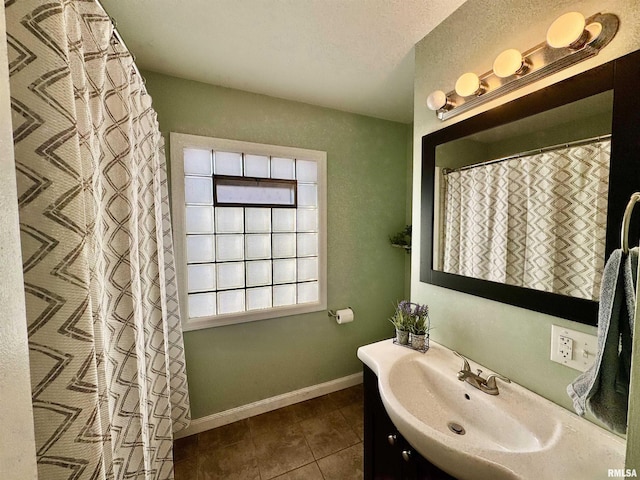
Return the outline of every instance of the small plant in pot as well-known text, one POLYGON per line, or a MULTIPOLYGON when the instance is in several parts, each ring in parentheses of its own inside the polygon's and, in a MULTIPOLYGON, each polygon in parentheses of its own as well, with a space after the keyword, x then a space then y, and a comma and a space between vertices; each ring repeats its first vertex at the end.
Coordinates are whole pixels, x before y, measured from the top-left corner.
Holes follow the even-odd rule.
POLYGON ((401 345, 409 345, 409 334, 413 325, 413 320, 411 308, 411 304, 406 301, 400 301, 397 306, 393 316, 388 320, 395 326, 396 334, 396 342, 401 345))
POLYGON ((396 328, 396 336, 394 343, 410 347, 424 353, 429 348, 428 343, 430 324, 427 305, 422 305, 406 301, 402 301, 397 304, 394 314, 389 320, 396 328))
POLYGON ((412 225, 407 225, 403 230, 389 237, 390 242, 392 246, 405 249, 407 253, 411 252, 412 225))
POLYGON ((425 351, 428 347, 427 339, 430 327, 430 321, 428 315, 428 306, 416 305, 415 314, 415 320, 413 323, 411 330, 411 335, 410 339, 411 347, 417 350, 425 351))

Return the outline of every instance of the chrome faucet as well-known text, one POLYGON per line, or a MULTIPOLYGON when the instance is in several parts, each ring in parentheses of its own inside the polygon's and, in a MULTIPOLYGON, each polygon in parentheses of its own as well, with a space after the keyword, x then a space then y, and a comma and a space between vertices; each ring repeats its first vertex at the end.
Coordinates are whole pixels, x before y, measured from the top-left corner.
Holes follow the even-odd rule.
POLYGON ((458 372, 457 377, 460 381, 465 381, 474 387, 490 395, 498 395, 499 391, 496 382, 496 378, 508 383, 512 382, 507 378, 498 374, 491 374, 484 378, 481 376, 482 370, 478 369, 476 375, 471 371, 469 363, 467 359, 456 351, 452 352, 464 361, 462 369, 458 372))

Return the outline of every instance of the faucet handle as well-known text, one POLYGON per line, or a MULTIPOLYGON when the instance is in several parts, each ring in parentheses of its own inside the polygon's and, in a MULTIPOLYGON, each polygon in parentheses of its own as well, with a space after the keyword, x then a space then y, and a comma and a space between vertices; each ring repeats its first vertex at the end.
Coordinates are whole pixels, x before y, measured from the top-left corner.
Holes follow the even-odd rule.
POLYGON ((510 379, 501 375, 493 373, 495 374, 492 374, 488 375, 485 381, 485 385, 490 389, 497 388, 496 383, 496 378, 501 380, 505 382, 506 383, 511 383, 510 379))
POLYGON ((470 367, 468 360, 463 356, 457 352, 455 351, 453 351, 453 353, 462 359, 464 363, 463 364, 462 371, 469 371, 471 370, 470 367))

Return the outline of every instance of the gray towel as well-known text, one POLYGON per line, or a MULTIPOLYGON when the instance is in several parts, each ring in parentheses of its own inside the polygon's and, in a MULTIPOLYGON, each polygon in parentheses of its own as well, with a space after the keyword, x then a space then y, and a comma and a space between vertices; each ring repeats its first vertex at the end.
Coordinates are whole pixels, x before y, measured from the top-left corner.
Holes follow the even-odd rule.
POLYGON ((604 268, 600 297, 598 320, 598 349, 594 364, 567 387, 567 392, 573 401, 575 412, 583 416, 587 410, 615 432, 626 433, 629 386, 632 346, 632 337, 635 309, 635 287, 638 263, 638 249, 636 246, 626 255, 620 250, 614 250, 604 268))

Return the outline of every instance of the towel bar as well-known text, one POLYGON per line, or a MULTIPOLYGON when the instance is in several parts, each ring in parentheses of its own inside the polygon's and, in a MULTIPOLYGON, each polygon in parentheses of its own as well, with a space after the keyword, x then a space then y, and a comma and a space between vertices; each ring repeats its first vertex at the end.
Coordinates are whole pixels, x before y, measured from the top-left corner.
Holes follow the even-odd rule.
POLYGON ((629 227, 632 212, 634 207, 636 203, 640 201, 640 192, 635 192, 637 193, 632 194, 624 213, 621 234, 621 245, 623 253, 627 254, 629 251, 628 239, 629 227))

